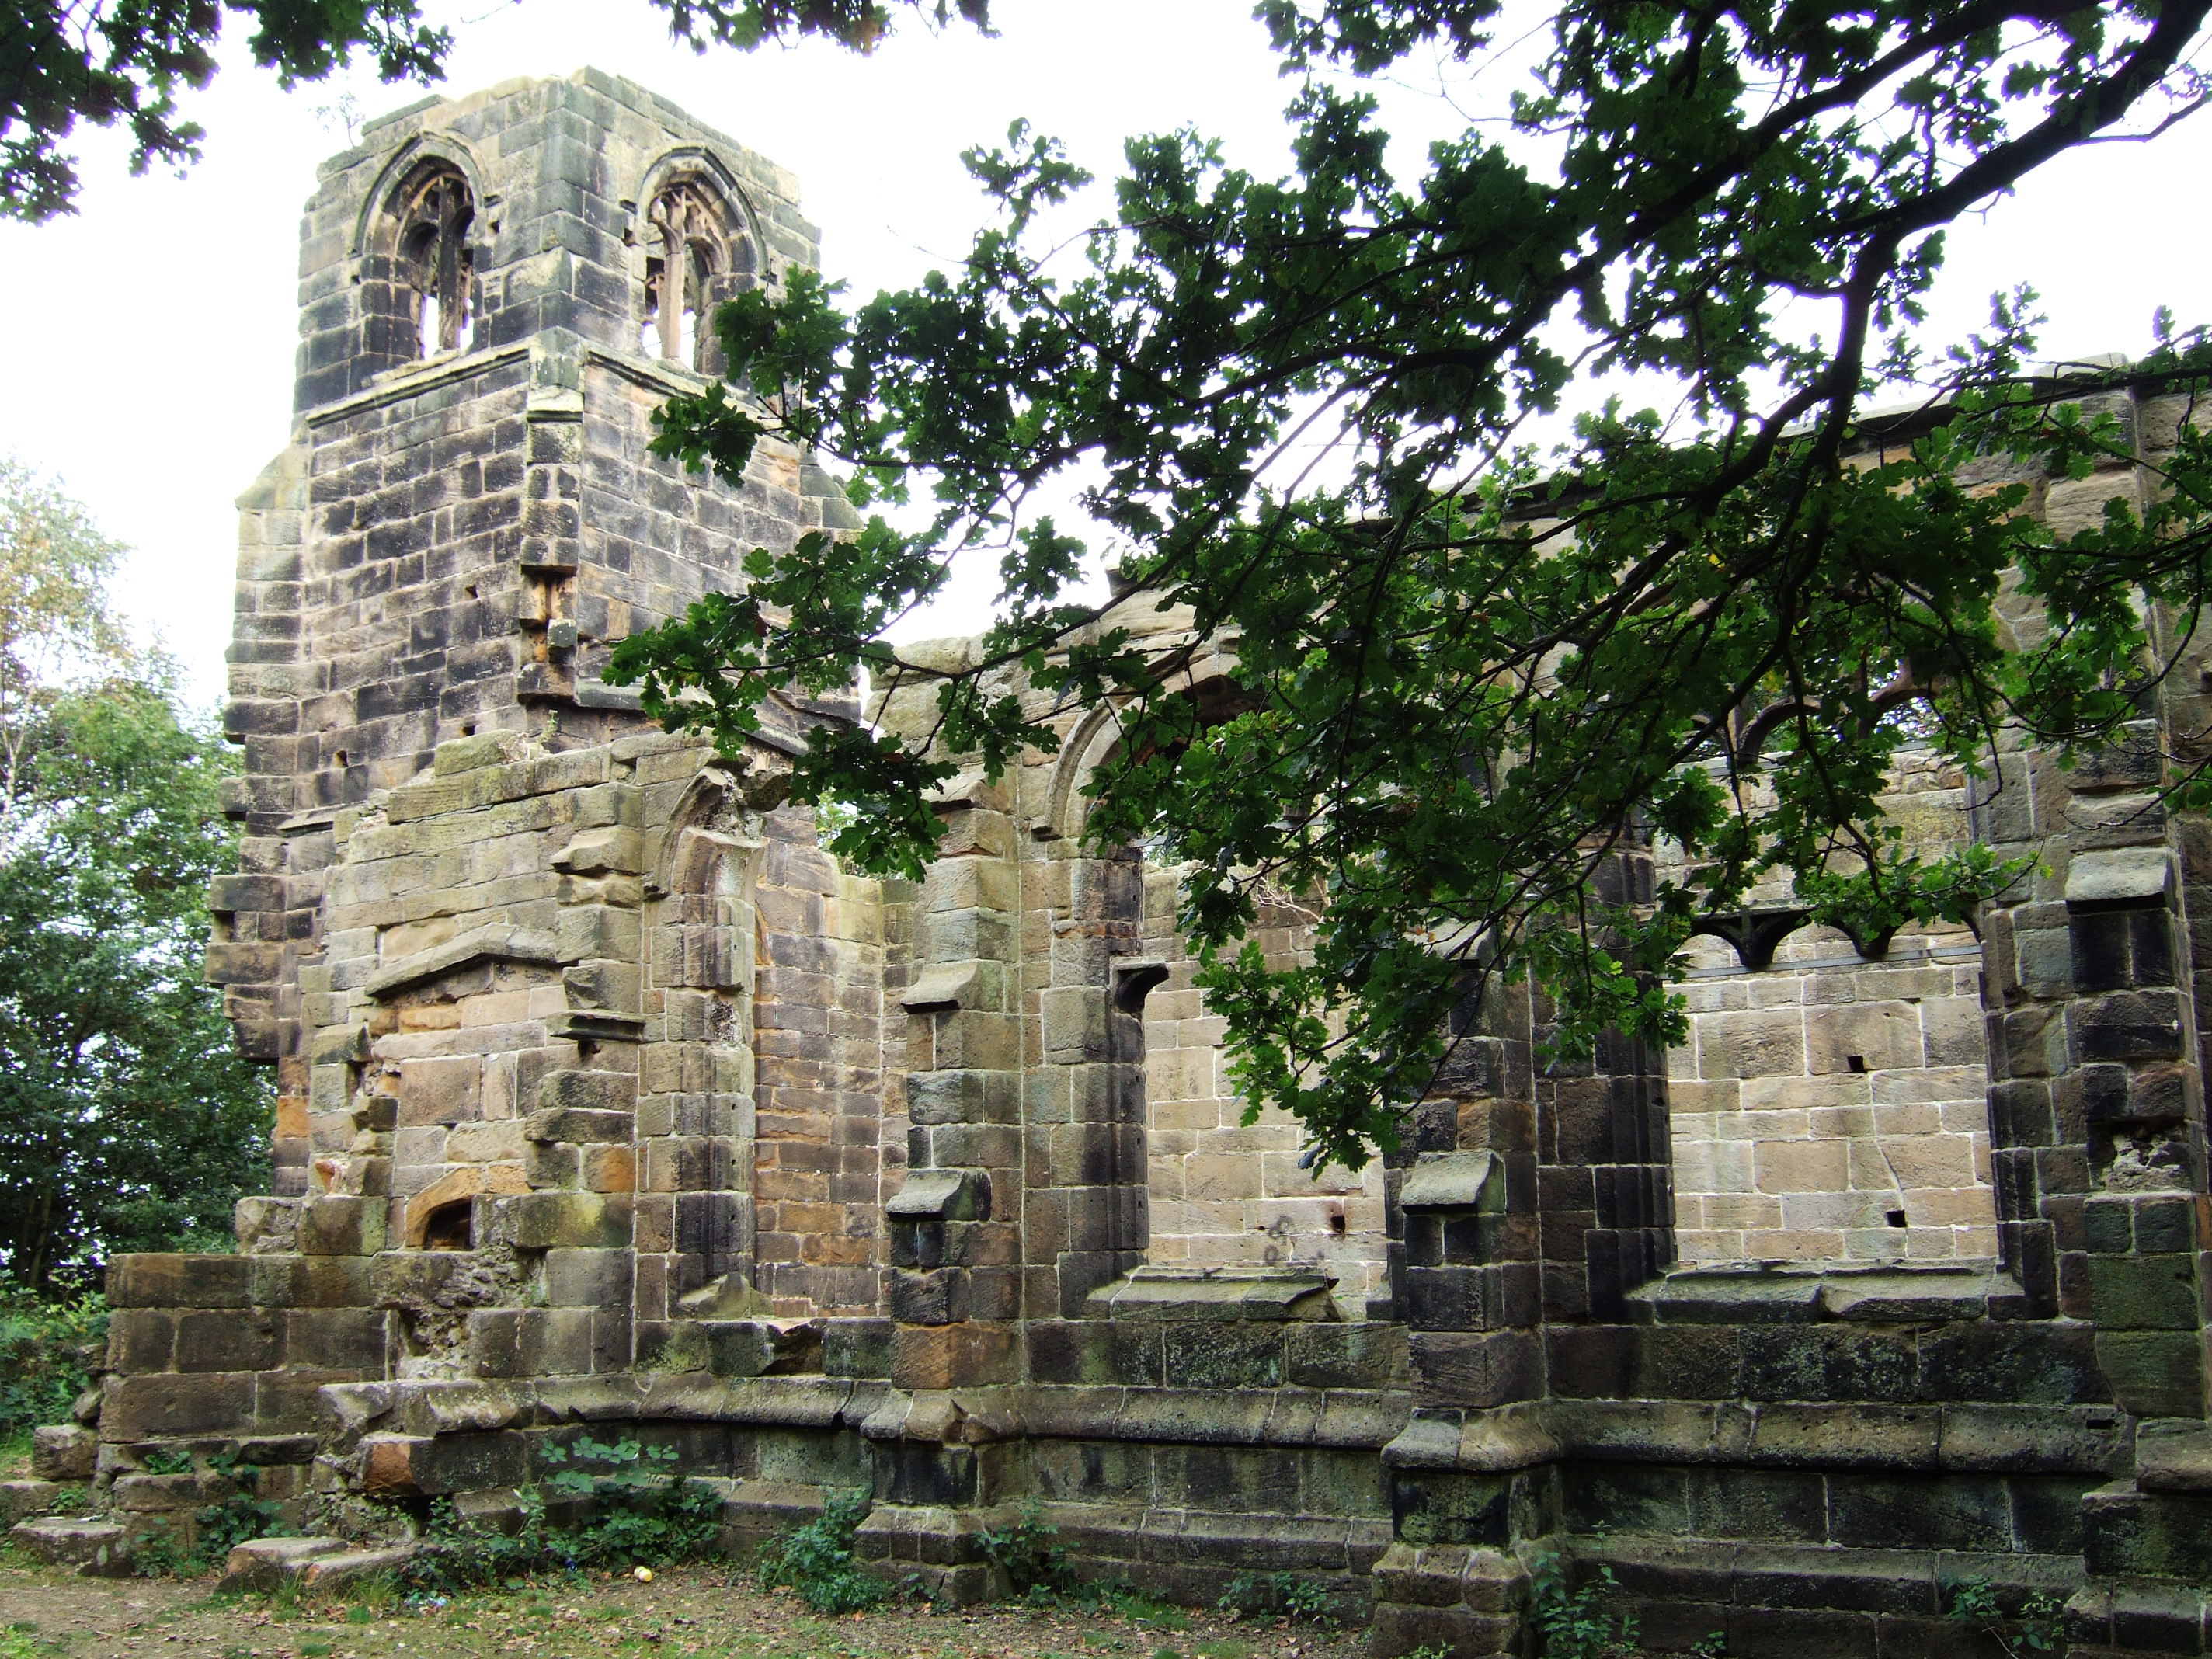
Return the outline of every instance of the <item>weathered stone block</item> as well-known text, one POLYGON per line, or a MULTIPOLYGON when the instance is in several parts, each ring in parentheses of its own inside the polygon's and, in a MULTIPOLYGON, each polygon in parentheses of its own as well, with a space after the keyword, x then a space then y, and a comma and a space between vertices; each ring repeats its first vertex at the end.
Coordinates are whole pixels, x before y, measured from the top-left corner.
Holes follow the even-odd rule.
POLYGON ((349 1549, 337 1554, 313 1556, 301 1564, 297 1574, 301 1585, 311 1595, 336 1595, 350 1587, 396 1575, 420 1549, 415 1543, 404 1543, 365 1549, 349 1549))
POLYGON ((253 1420, 254 1377, 249 1373, 201 1373, 107 1377, 104 1390, 100 1433, 106 1441, 131 1441, 235 1431, 253 1420))
POLYGON ((576 1308, 483 1310, 468 1316, 468 1341, 476 1373, 485 1377, 520 1377, 583 1375, 607 1368, 596 1363, 594 1311, 576 1308))
POLYGON ((56 1482, 84 1482, 92 1479, 98 1452, 98 1436, 92 1431, 76 1424, 41 1425, 33 1429, 31 1462, 33 1476, 38 1480, 56 1482))
POLYGON ((244 1308, 254 1302, 257 1262, 248 1258, 233 1255, 136 1254, 118 1255, 108 1265, 107 1293, 112 1307, 171 1310, 186 1308, 244 1308))
POLYGON ((1505 1331, 1482 1333, 1416 1332, 1407 1338, 1416 1404, 1421 1407, 1480 1409, 1540 1396, 1544 1389, 1545 1360, 1543 1340, 1533 1332, 1505 1331))
POLYGON ((124 1373, 161 1371, 172 1368, 177 1316, 152 1309, 128 1308, 116 1310, 110 1314, 107 1369, 124 1373))
POLYGON ((273 1308, 362 1307, 369 1305, 367 1260, 358 1257, 270 1256, 252 1259, 248 1264, 257 1270, 254 1301, 260 1305, 273 1308))
POLYGON ((520 1249, 618 1249, 629 1243, 630 1205, 626 1199, 600 1194, 577 1192, 543 1192, 520 1194, 498 1200, 498 1207, 509 1224, 512 1243, 520 1249))
POLYGON ((131 1571, 125 1527, 112 1522, 67 1519, 40 1519, 20 1522, 11 1529, 9 1536, 38 1560, 52 1565, 74 1568, 80 1576, 122 1577, 131 1571))
POLYGON ((2182 1054, 2181 1017, 2178 996, 2171 992, 2131 990, 2069 1005, 2067 1017, 2074 1053, 2081 1061, 2177 1059, 2182 1054))
POLYGON ((64 1487, 51 1480, 0 1480, 0 1524, 9 1526, 24 1518, 46 1515, 59 1502, 64 1487))
POLYGON ((550 860, 553 867, 577 874, 636 873, 643 869, 642 838, 636 830, 619 825, 580 830, 562 850, 550 860))
POLYGON ((328 1195, 303 1200, 298 1216, 298 1249, 306 1255, 346 1256, 374 1255, 386 1248, 389 1202, 382 1197, 328 1195))
POLYGON ((890 1314, 902 1325, 947 1326, 969 1318, 970 1310, 969 1275, 963 1270, 943 1268, 916 1270, 901 1268, 893 1273, 890 1284, 890 1314))
POLYGON ((2199 1323, 2198 1297, 2192 1255, 2112 1255, 2092 1254, 2087 1262, 2093 1317, 2101 1331, 2138 1329, 2195 1330, 2199 1323))
POLYGON ((2203 1341, 2194 1332, 2150 1330, 2098 1333, 2095 1338, 2095 1360, 2113 1400, 2130 1413, 2142 1418, 2195 1418, 2204 1411, 2203 1341))
POLYGON ((562 962, 580 962, 602 958, 628 961, 638 960, 641 945, 640 918, 635 911, 600 905, 583 905, 562 908, 556 920, 555 933, 556 955, 562 962))
MULTIPOLYGON (((536 1086, 535 1103, 541 1111, 571 1111, 617 1115, 627 1121, 636 1104, 637 1084, 635 1074, 597 1070, 556 1071, 543 1078, 536 1086)), ((539 1135, 539 1139, 583 1139, 585 1135, 539 1135)), ((619 1134, 590 1137, 595 1139, 627 1139, 626 1127, 619 1134)), ((578 1120, 579 1127, 587 1121, 578 1120)))
POLYGON ((1283 1350, 1286 1328, 1277 1326, 1231 1326, 1204 1323, 1179 1323, 1168 1328, 1164 1339, 1165 1382, 1170 1388, 1255 1389, 1279 1388, 1285 1380, 1283 1350))
POLYGON ((1385 1389, 1406 1386, 1410 1375, 1407 1339, 1404 1327, 1378 1322, 1345 1324, 1301 1323, 1285 1332, 1285 1381, 1295 1386, 1325 1389, 1385 1389))
POLYGON ((175 1369, 186 1372, 253 1371, 283 1364, 280 1316, 259 1310, 236 1311, 198 1311, 181 1314, 177 1318, 173 1351, 175 1369))
POLYGON ((331 1370, 357 1371, 374 1377, 385 1375, 390 1356, 387 1316, 380 1309, 328 1309, 291 1312, 284 1316, 284 1357, 289 1364, 331 1370))
POLYGON ((900 1326, 892 1340, 891 1380, 897 1387, 919 1389, 943 1389, 957 1387, 977 1387, 1017 1380, 1018 1355, 1014 1331, 1006 1326, 960 1324, 932 1327, 900 1326))
POLYGON ((541 1273, 541 1288, 547 1304, 556 1307, 627 1307, 631 1298, 632 1253, 625 1249, 548 1249, 541 1273))
POLYGON ((345 1552, 345 1540, 334 1537, 280 1537, 253 1540, 235 1546, 226 1559, 220 1589, 232 1593, 273 1590, 288 1577, 296 1577, 308 1562, 320 1557, 335 1556, 345 1552))
POLYGON ((251 1255, 289 1251, 295 1248, 301 1199, 251 1196, 240 1199, 234 1209, 234 1229, 240 1255, 251 1255))
MULTIPOLYGON (((526 1133, 530 1139, 550 1143, 599 1144, 625 1144, 631 1139, 634 1115, 627 1109, 600 1109, 574 1107, 553 1107, 532 1113, 526 1121, 526 1133)), ((541 1084, 541 1095, 547 1085, 579 1073, 560 1073, 541 1084)))
POLYGON ((894 1325, 889 1319, 861 1318, 841 1318, 824 1321, 823 1334, 823 1369, 829 1376, 867 1378, 888 1377, 891 1371, 894 1325))

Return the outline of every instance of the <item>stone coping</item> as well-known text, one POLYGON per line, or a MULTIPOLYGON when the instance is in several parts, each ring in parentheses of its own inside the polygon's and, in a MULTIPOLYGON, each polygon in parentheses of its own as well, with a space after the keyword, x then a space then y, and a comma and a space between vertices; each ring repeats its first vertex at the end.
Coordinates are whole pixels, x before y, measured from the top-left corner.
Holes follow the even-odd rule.
POLYGON ((1499 1474, 1559 1461, 1939 1474, 2106 1475, 2127 1468, 2133 1455, 2134 1421, 2109 1406, 1790 1404, 1582 1401, 1533 1402, 1482 1412, 1423 1411, 1382 1450, 1383 1462, 1392 1468, 1499 1474))
POLYGON ((1289 1388, 1225 1390, 1030 1384, 940 1391, 908 1391, 881 1382, 802 1376, 728 1379, 702 1373, 619 1373, 599 1376, 497 1382, 430 1380, 330 1384, 318 1390, 318 1409, 332 1436, 342 1442, 388 1434, 411 1437, 552 1428, 599 1422, 659 1420, 859 1431, 870 1439, 978 1444, 1026 1437, 1120 1440, 1379 1451, 1405 1428, 1412 1411, 1409 1395, 1397 1391, 1289 1388))
POLYGON ((698 1373, 624 1374, 511 1382, 435 1381, 334 1384, 318 1393, 324 1419, 339 1439, 395 1434, 416 1437, 646 1419, 860 1432, 870 1440, 983 1444, 1029 1437, 1377 1451, 1391 1468, 1498 1474, 1562 1460, 1937 1474, 2110 1475, 2130 1468, 2134 1455, 2134 1423, 2109 1407, 1701 1403, 1650 1401, 1541 1401, 1479 1413, 1415 1412, 1402 1391, 1287 1388, 1224 1390, 1024 1383, 973 1389, 913 1392, 883 1382, 805 1376, 726 1379, 698 1373))
POLYGON ((1085 1304, 1085 1316, 1124 1321, 1249 1321, 1268 1322, 1328 1322, 1336 1319, 1331 1275, 1319 1269, 1255 1267, 1231 1264, 1198 1269, 1147 1264, 1091 1292, 1085 1304))
POLYGON ((2033 1317, 2033 1306, 2019 1282, 1991 1260, 1965 1259, 1939 1262, 1707 1264, 1674 1270, 1628 1292, 1629 1317, 1636 1322, 1670 1324, 1771 1324, 1829 1321, 1881 1324, 1917 1324, 1960 1320, 2033 1317))

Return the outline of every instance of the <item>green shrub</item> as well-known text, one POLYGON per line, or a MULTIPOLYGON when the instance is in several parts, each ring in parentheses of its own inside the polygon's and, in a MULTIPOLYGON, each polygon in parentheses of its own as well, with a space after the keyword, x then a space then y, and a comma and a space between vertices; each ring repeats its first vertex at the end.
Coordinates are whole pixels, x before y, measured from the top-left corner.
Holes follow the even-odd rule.
POLYGON ((91 1369, 106 1341, 108 1315, 105 1297, 96 1292, 59 1302, 42 1302, 0 1281, 6 1305, 0 1309, 0 1437, 25 1433, 38 1425, 67 1420, 70 1407, 88 1385, 91 1369))
POLYGON ((1148 1625, 1163 1630, 1179 1631, 1188 1627, 1188 1620, 1181 1609, 1131 1584, 1126 1578, 1116 1578, 1078 1582, 1066 1592, 1064 1599, 1083 1608, 1094 1610, 1139 1625, 1148 1625))
POLYGON ((872 1506, 868 1494, 856 1492, 831 1496, 820 1516, 790 1530, 786 1535, 763 1546, 758 1562, 761 1589, 791 1588, 815 1612, 831 1614, 854 1612, 879 1604, 890 1593, 884 1581, 859 1563, 853 1547, 859 1526, 872 1506))

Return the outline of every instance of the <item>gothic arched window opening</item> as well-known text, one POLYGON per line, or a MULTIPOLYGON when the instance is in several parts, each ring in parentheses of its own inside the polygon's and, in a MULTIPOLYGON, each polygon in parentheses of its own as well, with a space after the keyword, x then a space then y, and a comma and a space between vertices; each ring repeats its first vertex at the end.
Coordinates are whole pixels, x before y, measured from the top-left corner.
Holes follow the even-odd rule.
POLYGON ((397 252, 399 281, 409 299, 419 357, 427 358, 461 349, 468 336, 472 259, 466 239, 474 215, 467 184, 455 173, 441 167, 423 175, 404 197, 398 216, 397 252))
POLYGON ((670 185, 654 198, 649 209, 645 314, 640 332, 640 346, 644 354, 702 370, 711 368, 711 309, 734 285, 730 279, 750 274, 750 249, 744 235, 732 235, 728 215, 719 196, 700 179, 684 179, 670 185))

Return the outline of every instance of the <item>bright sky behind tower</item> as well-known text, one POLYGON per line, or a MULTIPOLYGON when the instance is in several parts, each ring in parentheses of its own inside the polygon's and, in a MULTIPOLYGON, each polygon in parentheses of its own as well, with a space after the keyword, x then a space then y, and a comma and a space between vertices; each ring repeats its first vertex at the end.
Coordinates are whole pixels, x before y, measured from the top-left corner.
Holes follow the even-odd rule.
MULTIPOLYGON (((108 532, 134 546, 120 599, 185 664, 197 699, 218 697, 229 624, 236 495, 286 441, 296 329, 296 233, 319 160, 347 146, 346 100, 357 120, 423 96, 360 73, 287 94, 246 60, 236 16, 216 82, 185 107, 209 130, 205 160, 183 177, 129 178, 114 135, 84 132, 82 212, 45 228, 0 225, 0 315, 8 319, 0 368, 0 451, 58 477, 108 532)), ((668 41, 660 14, 641 0, 434 0, 428 9, 457 33, 446 90, 458 94, 519 76, 565 75, 586 64, 643 83, 799 175, 805 213, 823 228, 826 267, 859 295, 908 283, 958 258, 984 210, 957 157, 963 148, 1000 140, 1017 116, 1065 139, 1077 161, 1110 178, 1126 135, 1189 125, 1222 140, 1230 161, 1268 174, 1287 165, 1281 109, 1290 97, 1244 0, 994 0, 998 39, 956 27, 938 36, 912 24, 867 58, 826 44, 699 55, 668 41)), ((1991 291, 2029 281, 2044 295, 2046 356, 2142 351, 2159 303, 2187 321, 2212 320, 2211 234, 2185 184, 2212 174, 2212 114, 2146 144, 2098 146, 2067 155, 1952 234, 1930 335, 1952 338, 1981 324, 1991 291)), ((1421 146, 1476 114, 1500 112, 1526 52, 1447 98, 1413 74, 1382 90, 1401 176, 1418 167, 1421 146)), ((924 633, 981 625, 972 588, 915 624, 924 633)))

